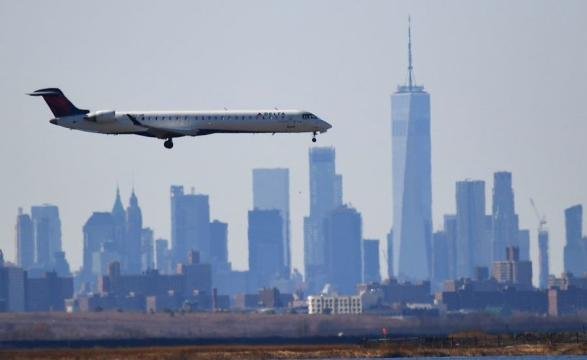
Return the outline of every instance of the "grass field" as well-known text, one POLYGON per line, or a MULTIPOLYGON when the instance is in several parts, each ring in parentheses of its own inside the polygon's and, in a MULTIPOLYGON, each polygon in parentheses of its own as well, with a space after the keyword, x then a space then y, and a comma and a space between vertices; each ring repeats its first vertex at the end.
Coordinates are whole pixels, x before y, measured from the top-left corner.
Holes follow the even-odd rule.
POLYGON ((301 345, 279 346, 242 346, 238 345, 220 346, 157 347, 128 348, 116 349, 103 349, 99 348, 78 350, 34 350, 0 351, 0 358, 5 360, 62 359, 86 359, 90 360, 113 359, 129 360, 140 359, 184 360, 191 359, 197 360, 202 359, 299 359, 326 358, 371 358, 394 357, 435 356, 490 356, 507 355, 511 356, 530 355, 583 355, 587 353, 587 344, 534 345, 523 344, 498 348, 473 347, 453 348, 439 348, 398 344, 367 347, 356 345, 319 345, 307 346, 301 345))

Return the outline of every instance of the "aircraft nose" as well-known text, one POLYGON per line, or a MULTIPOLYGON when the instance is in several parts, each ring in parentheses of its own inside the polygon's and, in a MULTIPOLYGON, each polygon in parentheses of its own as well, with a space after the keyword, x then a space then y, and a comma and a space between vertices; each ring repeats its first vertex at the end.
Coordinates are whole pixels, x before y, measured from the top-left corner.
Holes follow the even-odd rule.
POLYGON ((325 130, 327 130, 333 127, 332 126, 332 125, 327 122, 323 120, 322 121, 322 126, 323 126, 325 130))
POLYGON ((54 125, 55 125, 59 124, 57 123, 57 119, 51 119, 49 122, 54 125))

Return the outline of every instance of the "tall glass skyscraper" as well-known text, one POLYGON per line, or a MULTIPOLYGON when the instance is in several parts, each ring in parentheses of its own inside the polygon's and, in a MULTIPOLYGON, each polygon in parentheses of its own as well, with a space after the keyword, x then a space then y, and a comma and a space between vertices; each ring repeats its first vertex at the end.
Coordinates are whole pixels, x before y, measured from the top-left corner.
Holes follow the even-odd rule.
POLYGON ((270 286, 270 282, 280 278, 283 273, 284 264, 280 255, 283 254, 283 233, 282 229, 283 223, 279 210, 275 209, 267 210, 256 209, 248 212, 248 239, 250 280, 255 288, 265 288, 270 286))
POLYGON ((549 263, 549 235, 548 231, 541 226, 538 231, 538 241, 539 251, 538 255, 539 259, 538 266, 539 264, 539 289, 548 289, 549 263))
POLYGON ((583 210, 581 205, 575 205, 565 210, 565 221, 566 243, 564 250, 564 271, 569 272, 577 276, 581 276, 586 272, 587 268, 585 264, 585 257, 586 253, 585 244, 582 240, 582 224, 583 210))
POLYGON ((36 254, 35 258, 37 266, 43 268, 50 268, 55 253, 62 251, 61 236, 61 225, 58 207, 54 205, 44 204, 43 205, 31 207, 31 217, 34 229, 35 247, 36 254))
POLYGON ((362 218, 360 213, 354 208, 345 205, 337 208, 329 213, 323 222, 324 234, 326 248, 327 282, 332 285, 339 294, 350 295, 355 294, 357 284, 361 283, 363 278, 362 218))
POLYGON ((138 200, 133 189, 129 202, 129 205, 126 212, 127 218, 126 224, 127 224, 125 243, 123 258, 123 267, 126 272, 132 274, 139 274, 141 271, 141 247, 142 223, 142 213, 138 204, 138 200))
POLYGON ((284 272, 284 276, 288 277, 291 271, 290 238, 289 196, 289 170, 284 168, 277 168, 273 169, 253 169, 253 208, 263 210, 278 210, 282 218, 283 224, 282 228, 283 234, 283 248, 284 252, 283 256, 284 272))
POLYGON ((310 215, 304 218, 304 250, 305 274, 309 293, 314 293, 320 290, 325 285, 327 278, 327 265, 326 246, 324 234, 324 220, 330 212, 340 205, 342 189, 342 180, 335 174, 335 149, 330 147, 315 147, 310 149, 309 154, 310 180, 310 215))
POLYGON ((33 228, 33 224, 30 216, 23 213, 22 208, 19 208, 18 211, 16 227, 16 239, 17 261, 18 266, 26 270, 28 270, 33 267, 34 263, 35 249, 33 228))
POLYGON ((187 261, 188 251, 193 250, 198 251, 202 262, 205 263, 210 261, 210 220, 209 199, 208 195, 195 194, 193 189, 191 194, 184 194, 183 186, 171 186, 171 240, 173 251, 173 258, 174 264, 183 263, 187 261))
POLYGON ((512 186, 512 174, 509 172, 496 172, 494 175, 493 200, 492 212, 493 222, 493 261, 500 261, 505 260, 506 248, 510 246, 519 246, 518 242, 519 234, 518 217, 515 212, 514 199, 514 194, 512 186))
POLYGON ((475 278, 475 267, 489 267, 491 260, 491 248, 489 239, 487 239, 486 234, 485 195, 485 183, 482 181, 477 181, 465 180, 456 183, 456 203, 457 211, 456 215, 457 233, 457 253, 456 262, 457 278, 475 278))
POLYGON ((423 87, 414 85, 411 49, 411 34, 409 28, 408 35, 408 84, 399 86, 396 92, 391 96, 392 146, 393 218, 393 254, 397 254, 398 261, 393 261, 398 267, 396 273, 399 278, 418 280, 430 279, 432 222, 431 199, 431 148, 430 125, 430 97, 423 87))

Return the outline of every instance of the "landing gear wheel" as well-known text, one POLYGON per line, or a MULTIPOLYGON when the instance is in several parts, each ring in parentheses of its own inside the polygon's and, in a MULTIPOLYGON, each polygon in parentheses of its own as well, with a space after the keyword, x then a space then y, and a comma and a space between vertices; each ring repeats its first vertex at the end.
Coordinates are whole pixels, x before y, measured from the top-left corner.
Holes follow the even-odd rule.
POLYGON ((314 142, 318 141, 316 139, 316 132, 313 132, 313 135, 312 142, 316 143, 314 142))
POLYGON ((164 143, 164 147, 168 149, 174 148, 173 147, 173 142, 171 138, 167 139, 164 143))

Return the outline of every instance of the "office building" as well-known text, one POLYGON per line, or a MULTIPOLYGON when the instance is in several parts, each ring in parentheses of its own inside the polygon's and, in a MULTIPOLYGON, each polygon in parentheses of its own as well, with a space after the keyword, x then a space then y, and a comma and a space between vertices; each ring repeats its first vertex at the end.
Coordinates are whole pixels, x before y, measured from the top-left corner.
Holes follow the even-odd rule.
POLYGON ((71 275, 70 267, 65 255, 65 252, 61 251, 59 251, 54 254, 53 261, 53 271, 60 277, 70 277, 71 275))
POLYGON ((577 276, 581 276, 586 272, 587 268, 585 243, 582 240, 582 226, 583 210, 581 205, 575 205, 565 210, 565 225, 566 243, 564 249, 564 271, 569 272, 577 276))
POLYGON ((60 312, 65 311, 65 300, 73 297, 73 277, 61 277, 55 272, 47 272, 42 278, 29 278, 26 282, 26 309, 30 312, 60 312))
POLYGON ((149 269, 155 269, 154 248, 154 231, 150 228, 143 228, 141 232, 141 249, 140 253, 141 265, 141 273, 149 269))
POLYGON ((111 213, 114 231, 112 240, 116 249, 119 254, 124 254, 126 246, 127 226, 127 215, 122 203, 119 189, 117 187, 115 201, 111 213))
POLYGON ((138 204, 138 200, 133 189, 130 198, 126 213, 126 221, 127 229, 126 233, 124 251, 122 255, 123 261, 123 268, 126 273, 133 274, 137 274, 141 272, 141 239, 143 226, 142 225, 142 213, 138 204))
POLYGON ((527 260, 524 261, 519 258, 519 249, 513 245, 506 248, 506 260, 497 261, 493 262, 492 272, 492 276, 498 283, 503 284, 513 285, 519 290, 532 290, 532 263, 527 260))
POLYGON ((549 267, 549 234, 547 230, 540 228, 538 234, 538 247, 539 283, 539 289, 548 289, 549 267))
POLYGON ((43 204, 43 205, 31 207, 31 219, 33 224, 35 244, 35 258, 36 266, 47 269, 51 268, 51 263, 55 252, 62 251, 61 238, 61 223, 60 221, 58 207, 50 204, 43 204))
POLYGON ((520 260, 525 261, 530 261, 530 231, 525 229, 523 230, 519 230, 518 233, 518 238, 517 245, 519 249, 519 256, 520 260))
POLYGON ((351 207, 344 205, 332 211, 324 220, 324 233, 326 245, 327 281, 339 294, 349 295, 356 293, 356 286, 362 282, 363 261, 362 248, 362 219, 360 213, 351 207))
POLYGON ((172 233, 171 240, 174 260, 174 264, 187 262, 186 255, 191 250, 195 250, 199 252, 203 262, 209 262, 210 258, 210 220, 209 199, 208 195, 196 194, 192 188, 191 194, 184 194, 183 186, 171 186, 171 221, 172 233))
POLYGON ((430 278, 431 268, 432 209, 431 178, 431 147, 430 124, 430 95, 425 91, 423 86, 414 85, 411 45, 411 33, 408 32, 408 84, 399 86, 391 98, 392 146, 393 241, 395 247, 392 253, 396 254, 397 276, 402 279, 424 280, 430 278))
MULTIPOLYGON (((112 214, 109 212, 94 212, 86 222, 83 228, 84 239, 83 250, 83 262, 82 271, 84 280, 92 282, 94 275, 103 273, 101 271, 95 274, 94 258, 94 254, 103 251, 103 243, 112 244, 113 251, 117 248, 114 242, 115 232, 114 220, 112 214)), ((101 269, 102 265, 96 264, 97 269, 101 269)))
POLYGON ((515 212, 514 201, 514 194, 512 186, 512 174, 509 172, 495 172, 494 178, 492 214, 493 234, 493 244, 492 248, 493 256, 493 261, 504 260, 505 249, 509 246, 519 246, 518 241, 519 234, 518 231, 518 217, 515 212))
POLYGON ((289 189, 289 169, 277 168, 275 169, 253 169, 253 209, 268 210, 279 210, 283 223, 282 228, 284 241, 283 248, 284 249, 283 260, 286 275, 291 272, 291 256, 290 233, 290 218, 289 189))
POLYGON ((340 296, 336 294, 330 295, 308 296, 308 313, 311 314, 361 314, 363 311, 362 300, 360 296, 340 296))
MULTIPOLYGON (((26 300, 25 296, 26 292, 26 272, 21 268, 6 266, 3 264, 0 267, 0 312, 24 312, 26 309, 26 300)), ((0 249, 0 257, 3 263, 3 254, 0 249)))
POLYGON ((433 233, 433 241, 432 248, 433 252, 432 261, 432 282, 434 289, 439 289, 443 282, 450 279, 449 274, 449 243, 447 234, 443 231, 438 231, 433 233))
POLYGON ((457 233, 458 235, 457 226, 457 219, 456 215, 450 214, 448 215, 444 215, 443 220, 443 233, 446 238, 447 246, 447 279, 455 279, 457 276, 457 233))
POLYGON ((17 263, 18 266, 26 270, 30 269, 34 266, 35 254, 35 248, 33 226, 31 218, 28 214, 24 214, 20 207, 18 211, 16 226, 15 228, 16 232, 16 241, 17 263))
POLYGON ((210 230, 211 244, 210 249, 212 264, 219 264, 228 262, 228 224, 215 219, 214 221, 210 223, 210 230))
POLYGON ((332 210, 336 208, 339 199, 337 193, 341 190, 337 187, 341 184, 341 180, 337 180, 337 176, 335 168, 335 152, 334 148, 328 147, 313 147, 309 151, 310 185, 310 215, 304 218, 304 256, 306 281, 308 285, 308 292, 315 293, 321 290, 326 283, 326 277, 328 266, 326 259, 326 247, 324 235, 324 220, 332 210))
POLYGON ((162 239, 157 239, 155 242, 155 249, 156 269, 162 274, 169 274, 171 271, 171 252, 169 248, 168 240, 162 239))
POLYGON ((364 239, 363 242, 363 283, 381 282, 380 272, 379 251, 379 240, 375 239, 364 239))
POLYGON ((393 229, 391 229, 386 238, 387 242, 387 255, 385 259, 386 259, 387 263, 387 279, 395 278, 394 277, 394 252, 393 229))
POLYGON ((490 263, 490 242, 485 238, 486 233, 485 228, 486 223, 485 212, 485 183, 481 181, 466 180, 457 182, 456 187, 456 196, 457 212, 456 216, 457 234, 457 255, 456 262, 457 278, 473 278, 475 273, 474 268, 480 266, 489 267, 490 263))
POLYGON ((282 229, 283 223, 279 210, 264 210, 256 209, 248 212, 248 237, 249 259, 249 270, 252 281, 254 287, 267 287, 272 280, 282 278, 284 274, 285 268, 283 261, 283 233, 282 229))

